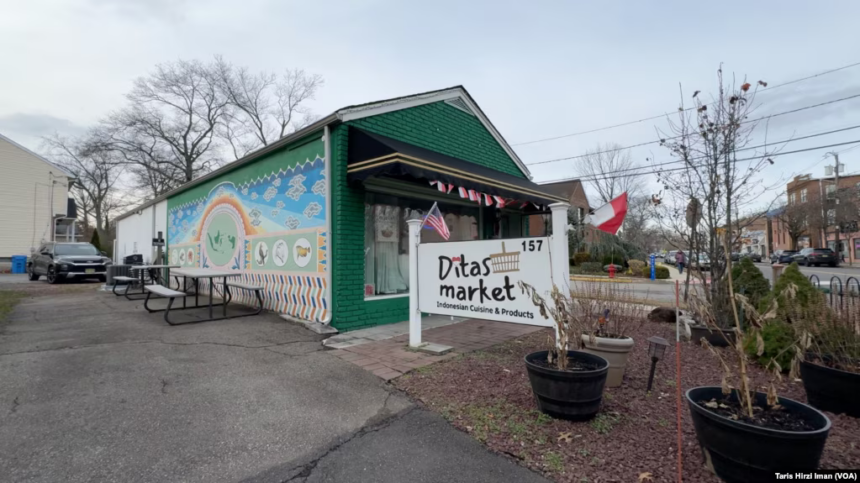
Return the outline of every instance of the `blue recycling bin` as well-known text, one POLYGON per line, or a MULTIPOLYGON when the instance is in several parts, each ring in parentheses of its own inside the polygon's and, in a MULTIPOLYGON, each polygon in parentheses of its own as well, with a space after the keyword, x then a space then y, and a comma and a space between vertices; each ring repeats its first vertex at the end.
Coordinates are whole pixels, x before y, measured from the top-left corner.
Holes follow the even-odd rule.
POLYGON ((18 256, 11 256, 12 266, 11 270, 13 274, 21 274, 26 273, 26 268, 27 256, 18 255, 18 256))

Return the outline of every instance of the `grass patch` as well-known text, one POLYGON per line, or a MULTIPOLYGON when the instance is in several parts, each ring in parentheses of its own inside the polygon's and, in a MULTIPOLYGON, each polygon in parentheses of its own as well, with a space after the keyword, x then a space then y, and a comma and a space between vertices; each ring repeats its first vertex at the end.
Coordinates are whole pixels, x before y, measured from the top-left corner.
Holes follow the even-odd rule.
POLYGON ((0 322, 3 322, 18 302, 26 296, 23 292, 13 291, 0 291, 0 322))
POLYGON ((600 434, 608 434, 621 420, 620 416, 606 413, 600 413, 589 423, 592 428, 596 430, 600 434))
POLYGON ((560 473, 563 469, 563 461, 562 457, 558 454, 550 451, 544 455, 544 459, 546 463, 550 470, 560 473))

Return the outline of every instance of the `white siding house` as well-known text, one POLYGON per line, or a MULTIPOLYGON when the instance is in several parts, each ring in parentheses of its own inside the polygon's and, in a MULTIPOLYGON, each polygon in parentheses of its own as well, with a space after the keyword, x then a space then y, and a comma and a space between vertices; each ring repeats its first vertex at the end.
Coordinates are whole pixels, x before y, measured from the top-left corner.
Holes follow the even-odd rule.
POLYGON ((65 217, 67 211, 69 182, 72 175, 68 172, 8 138, 0 134, 0 228, 0 262, 8 262, 13 255, 30 255, 31 248, 35 248, 43 241, 51 241, 54 235, 54 220, 65 217))
POLYGON ((114 257, 115 263, 122 263, 123 257, 134 254, 141 254, 145 263, 154 262, 157 252, 156 248, 152 244, 152 239, 157 237, 159 230, 165 238, 167 234, 167 201, 163 200, 155 204, 145 203, 139 207, 118 217, 116 221, 116 235, 114 257))

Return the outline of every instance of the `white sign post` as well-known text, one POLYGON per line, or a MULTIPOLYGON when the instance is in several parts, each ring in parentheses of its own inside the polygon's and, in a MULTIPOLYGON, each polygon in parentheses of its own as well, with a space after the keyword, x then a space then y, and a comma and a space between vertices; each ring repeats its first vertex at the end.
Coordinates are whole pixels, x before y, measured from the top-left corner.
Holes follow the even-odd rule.
POLYGON ((549 206, 552 211, 553 236, 460 242, 420 243, 421 220, 409 220, 410 267, 410 332, 409 345, 416 348, 421 346, 421 312, 551 327, 556 327, 554 321, 541 316, 538 309, 517 285, 522 281, 534 286, 538 293, 548 297, 554 284, 562 291, 569 290, 568 226, 567 217, 568 203, 556 203, 549 206))

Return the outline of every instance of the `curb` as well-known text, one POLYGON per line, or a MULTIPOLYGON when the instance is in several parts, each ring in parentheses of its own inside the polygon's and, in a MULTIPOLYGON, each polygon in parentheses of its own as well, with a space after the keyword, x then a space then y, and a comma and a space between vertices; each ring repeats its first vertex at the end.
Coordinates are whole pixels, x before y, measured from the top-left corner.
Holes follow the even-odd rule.
POLYGON ((633 283, 633 279, 621 278, 596 277, 571 276, 569 280, 574 281, 600 282, 610 283, 633 283))

